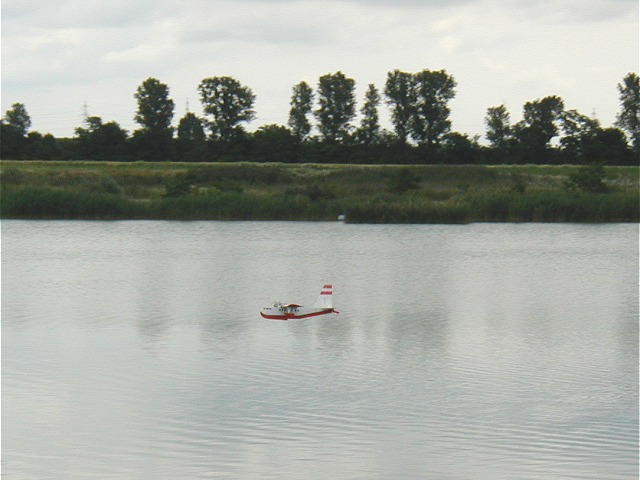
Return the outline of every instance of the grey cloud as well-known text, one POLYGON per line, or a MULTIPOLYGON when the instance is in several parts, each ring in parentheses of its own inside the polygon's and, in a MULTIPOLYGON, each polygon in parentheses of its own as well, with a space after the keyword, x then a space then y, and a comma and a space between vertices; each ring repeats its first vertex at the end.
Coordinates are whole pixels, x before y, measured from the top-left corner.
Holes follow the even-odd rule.
MULTIPOLYGON (((327 3, 349 3, 367 6, 383 6, 391 8, 417 8, 444 7, 453 6, 466 3, 471 3, 478 0, 323 0, 327 3)), ((303 3, 307 0, 238 0, 243 3, 254 3, 258 4, 273 3, 303 3)))
POLYGON ((181 40, 190 43, 214 43, 236 41, 266 43, 280 45, 311 45, 330 41, 331 35, 325 30, 318 27, 287 25, 276 25, 252 21, 230 27, 222 28, 199 28, 186 30, 181 35, 181 40))
POLYGON ((391 8, 396 8, 400 7, 405 8, 437 8, 457 6, 463 4, 472 3, 477 0, 337 0, 340 1, 345 1, 366 6, 366 5, 383 6, 391 8))
POLYGON ((620 18, 624 18, 630 15, 638 16, 638 0, 539 0, 535 3, 528 0, 504 0, 504 9, 514 15, 544 22, 557 23, 595 23, 620 18))
MULTIPOLYGON (((340 3, 376 7, 385 7, 391 9, 442 9, 464 5, 476 5, 485 3, 489 6, 500 5, 503 9, 512 11, 525 10, 538 10, 543 9, 548 11, 550 15, 559 15, 563 20, 578 21, 595 21, 621 17, 638 11, 638 0, 539 0, 535 2, 528 0, 488 0, 484 2, 480 0, 320 0, 327 4, 334 3, 340 3)), ((308 0, 235 0, 244 3, 263 4, 286 3, 304 3, 308 0)))
POLYGON ((123 0, 103 0, 99 2, 89 2, 81 0, 56 0, 44 2, 36 0, 3 0, 2 13, 2 24, 10 26, 14 24, 27 25, 33 28, 124 28, 144 23, 167 14, 174 2, 170 0, 151 2, 144 1, 134 2, 123 0))

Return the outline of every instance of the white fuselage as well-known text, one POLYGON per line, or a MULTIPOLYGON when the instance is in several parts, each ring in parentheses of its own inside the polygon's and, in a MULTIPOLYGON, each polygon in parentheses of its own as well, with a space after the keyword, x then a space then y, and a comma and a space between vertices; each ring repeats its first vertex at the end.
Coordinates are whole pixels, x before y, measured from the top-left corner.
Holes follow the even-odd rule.
POLYGON ((307 307, 292 303, 288 304, 283 304, 279 302, 275 302, 272 306, 263 308, 259 314, 264 318, 274 320, 279 320, 300 319, 333 313, 338 313, 338 311, 333 309, 332 296, 332 284, 326 284, 323 287, 315 304, 311 307, 307 307))
POLYGON ((282 320, 299 319, 332 313, 335 312, 333 308, 323 308, 309 307, 293 304, 289 304, 285 305, 280 303, 275 303, 270 307, 266 307, 262 309, 260 313, 263 318, 275 320, 282 320))

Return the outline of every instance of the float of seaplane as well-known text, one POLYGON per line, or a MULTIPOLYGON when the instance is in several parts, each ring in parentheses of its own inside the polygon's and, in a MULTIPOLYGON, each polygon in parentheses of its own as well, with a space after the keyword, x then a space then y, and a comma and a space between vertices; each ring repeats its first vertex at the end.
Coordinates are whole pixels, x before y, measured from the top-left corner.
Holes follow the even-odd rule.
POLYGON ((288 304, 284 304, 280 302, 274 302, 272 306, 263 308, 259 313, 263 318, 273 320, 286 320, 301 319, 333 313, 340 313, 333 308, 332 299, 332 285, 324 285, 316 302, 312 307, 307 307, 292 303, 288 304))

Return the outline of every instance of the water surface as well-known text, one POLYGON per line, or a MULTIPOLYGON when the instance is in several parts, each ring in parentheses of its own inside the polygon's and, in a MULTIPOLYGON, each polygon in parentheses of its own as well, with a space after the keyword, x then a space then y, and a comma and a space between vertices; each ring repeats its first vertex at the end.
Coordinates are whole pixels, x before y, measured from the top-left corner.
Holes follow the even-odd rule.
POLYGON ((516 479, 530 478, 631 479, 638 475, 638 225, 479 224, 462 226, 374 226, 325 223, 248 222, 127 222, 3 221, 2 226, 2 473, 5 478, 167 478, 516 479), (334 305, 342 314, 289 322, 265 321, 258 310, 274 300, 313 303, 323 283, 334 283, 334 305))

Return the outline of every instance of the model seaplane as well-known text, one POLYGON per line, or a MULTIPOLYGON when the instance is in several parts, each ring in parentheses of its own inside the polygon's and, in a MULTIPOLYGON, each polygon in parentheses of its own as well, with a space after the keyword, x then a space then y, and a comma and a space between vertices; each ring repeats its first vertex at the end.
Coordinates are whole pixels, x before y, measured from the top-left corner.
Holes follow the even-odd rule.
POLYGON ((293 303, 285 304, 278 302, 274 302, 272 306, 263 308, 259 314, 264 318, 274 320, 283 320, 300 319, 333 313, 340 313, 332 307, 332 285, 324 285, 316 302, 312 307, 307 307, 293 303))

